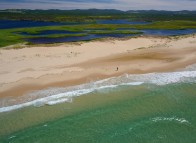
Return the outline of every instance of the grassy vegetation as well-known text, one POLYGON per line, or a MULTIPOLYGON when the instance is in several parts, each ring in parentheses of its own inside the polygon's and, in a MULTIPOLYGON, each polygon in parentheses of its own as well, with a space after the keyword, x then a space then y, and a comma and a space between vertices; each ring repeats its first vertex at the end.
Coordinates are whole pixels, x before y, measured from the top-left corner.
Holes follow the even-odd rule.
POLYGON ((82 26, 84 25, 74 25, 72 26, 47 26, 37 27, 25 28, 21 28, 11 29, 12 32, 18 32, 16 33, 25 32, 31 34, 36 34, 40 32, 40 31, 51 30, 65 30, 73 32, 82 32, 83 30, 82 26))
POLYGON ((82 33, 80 34, 57 34, 47 35, 33 36, 22 36, 25 38, 41 38, 39 37, 44 38, 56 38, 69 37, 76 37, 89 35, 86 33, 82 33))
POLYGON ((18 35, 14 35, 12 32, 12 30, 1 30, 0 33, 0 47, 3 47, 16 44, 18 43, 25 42, 22 40, 22 36, 18 35))
POLYGON ((125 30, 116 30, 119 28, 134 28, 139 30, 140 29, 196 29, 196 21, 184 21, 175 20, 171 21, 160 21, 154 22, 150 24, 144 25, 137 25, 117 24, 90 24, 74 25, 54 26, 33 27, 31 28, 24 28, 6 29, 0 30, 0 47, 4 47, 6 46, 15 44, 25 42, 24 39, 27 38, 36 38, 41 37, 54 38, 72 36, 85 36, 89 34, 137 34, 141 33, 137 31, 125 30), (37 35, 32 35, 26 36, 18 34, 16 33, 25 32, 31 34, 35 34, 45 30, 65 30, 75 32, 79 32, 75 34, 56 34, 39 36, 37 35), (93 30, 88 30, 91 29, 93 30))

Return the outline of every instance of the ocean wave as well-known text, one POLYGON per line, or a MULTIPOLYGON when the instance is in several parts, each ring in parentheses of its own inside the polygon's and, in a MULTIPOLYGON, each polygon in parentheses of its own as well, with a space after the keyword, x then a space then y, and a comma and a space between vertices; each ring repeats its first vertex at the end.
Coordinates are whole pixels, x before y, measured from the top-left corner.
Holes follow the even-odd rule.
POLYGON ((152 125, 152 123, 167 122, 173 122, 181 124, 185 124, 185 125, 189 124, 189 125, 191 124, 188 120, 184 118, 180 118, 175 116, 169 117, 161 117, 157 116, 159 117, 150 118, 146 120, 142 120, 133 124, 133 125, 129 127, 129 131, 131 131, 141 127, 144 127, 145 125, 149 127, 149 125, 152 125))
POLYGON ((189 121, 184 118, 170 117, 157 117, 150 119, 154 122, 165 121, 174 121, 180 123, 191 123, 189 121))
MULTIPOLYGON (((109 85, 105 86, 95 87, 92 88, 82 89, 70 91, 63 93, 56 94, 42 98, 34 100, 29 102, 23 103, 16 105, 9 106, 0 108, 0 113, 5 112, 6 112, 22 108, 26 107, 31 106, 39 107, 45 105, 53 105, 66 102, 72 102, 72 98, 75 97, 87 94, 97 90, 97 91, 110 88, 114 88, 118 86, 119 85, 109 85)), ((42 91, 41 91, 42 93, 44 92, 42 91)), ((48 91, 47 92, 48 94, 48 91)))
POLYGON ((146 83, 150 83, 158 85, 163 85, 175 83, 184 82, 192 80, 194 78, 196 78, 196 71, 181 71, 183 72, 179 72, 163 73, 153 73, 141 75, 130 75, 130 77, 128 78, 130 78, 137 81, 141 81, 146 83))
POLYGON ((180 72, 160 73, 138 74, 125 74, 121 76, 117 77, 114 77, 102 80, 76 86, 65 88, 52 88, 44 90, 33 92, 32 93, 22 97, 18 100, 23 102, 22 103, 20 102, 16 105, 10 105, 4 106, 0 108, 0 113, 2 112, 6 112, 18 109, 25 107, 32 106, 32 105, 38 107, 46 105, 53 105, 66 102, 72 102, 72 98, 94 92, 95 91, 100 91, 108 89, 112 89, 121 86, 136 86, 148 83, 152 84, 161 85, 159 86, 173 83, 184 82, 196 82, 196 71, 178 71, 180 72))
POLYGON ((164 85, 174 83, 184 82, 192 80, 194 83, 195 81, 196 80, 192 78, 196 78, 196 71, 179 71, 181 72, 176 72, 162 73, 158 73, 140 74, 125 74, 121 76, 117 77, 114 77, 110 78, 95 82, 95 84, 99 85, 100 84, 110 84, 127 85, 139 85, 143 83, 149 83, 159 85, 164 85))

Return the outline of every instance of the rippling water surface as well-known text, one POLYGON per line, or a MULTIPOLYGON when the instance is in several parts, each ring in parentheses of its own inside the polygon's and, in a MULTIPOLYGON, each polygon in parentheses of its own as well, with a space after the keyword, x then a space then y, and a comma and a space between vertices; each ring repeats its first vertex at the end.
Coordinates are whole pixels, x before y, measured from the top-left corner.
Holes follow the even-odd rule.
POLYGON ((183 71, 168 73, 155 73, 139 75, 124 75, 87 84, 68 88, 53 88, 35 92, 28 95, 30 97, 38 97, 34 100, 29 100, 27 106, 27 97, 23 97, 20 105, 9 105, 6 107, 0 107, 0 142, 12 142, 17 143, 28 142, 32 143, 37 142, 45 143, 54 142, 67 142, 71 143, 82 142, 119 143, 142 142, 185 143, 194 143, 196 140, 196 91, 196 70, 192 67, 183 71), (14 110, 18 106, 19 107, 14 110))

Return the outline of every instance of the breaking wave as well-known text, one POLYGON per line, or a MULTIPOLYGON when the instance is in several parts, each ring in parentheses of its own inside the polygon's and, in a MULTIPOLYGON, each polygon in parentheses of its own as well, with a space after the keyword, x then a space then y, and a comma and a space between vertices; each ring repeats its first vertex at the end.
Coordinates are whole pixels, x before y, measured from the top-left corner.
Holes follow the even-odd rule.
MULTIPOLYGON (((38 91, 33 92, 23 97, 18 101, 23 101, 21 102, 17 102, 18 104, 17 105, 11 104, 5 106, 5 103, 0 105, 0 113, 2 112, 6 112, 18 109, 25 107, 32 106, 32 105, 38 107, 45 105, 52 105, 67 102, 72 102, 73 97, 75 97, 83 95, 97 91, 116 88, 116 87, 121 86, 137 86, 143 84, 155 84, 160 86, 163 85, 176 83, 183 82, 196 82, 196 72, 195 70, 192 70, 188 71, 171 72, 167 73, 160 73, 138 74, 132 74, 130 75, 126 74, 118 77, 114 77, 98 81, 71 87, 65 88, 54 88, 38 91)), ((161 120, 158 117, 157 120, 161 120)))

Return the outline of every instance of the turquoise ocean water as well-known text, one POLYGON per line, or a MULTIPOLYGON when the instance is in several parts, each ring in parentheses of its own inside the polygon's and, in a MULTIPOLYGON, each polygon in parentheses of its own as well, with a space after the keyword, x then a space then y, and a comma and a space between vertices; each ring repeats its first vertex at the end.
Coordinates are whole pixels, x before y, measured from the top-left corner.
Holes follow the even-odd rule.
POLYGON ((60 88, 47 89, 43 91, 34 92, 23 98, 20 105, 8 105, 0 108, 0 142, 5 143, 92 143, 196 143, 196 71, 193 69, 187 69, 182 71, 169 73, 155 73, 140 75, 125 75, 74 87, 66 89, 60 88))

